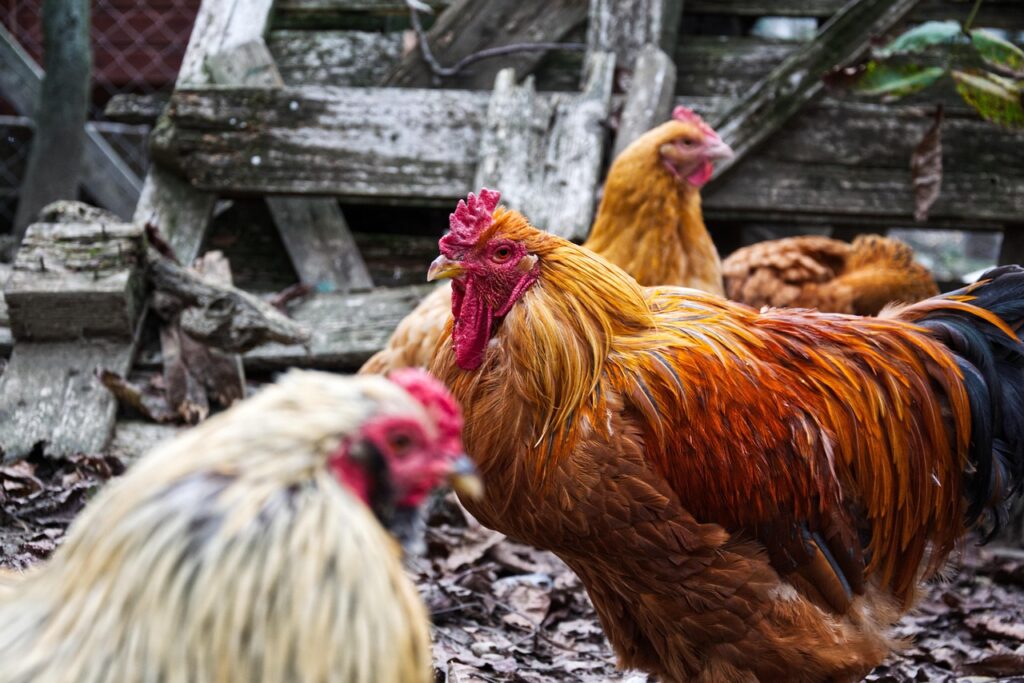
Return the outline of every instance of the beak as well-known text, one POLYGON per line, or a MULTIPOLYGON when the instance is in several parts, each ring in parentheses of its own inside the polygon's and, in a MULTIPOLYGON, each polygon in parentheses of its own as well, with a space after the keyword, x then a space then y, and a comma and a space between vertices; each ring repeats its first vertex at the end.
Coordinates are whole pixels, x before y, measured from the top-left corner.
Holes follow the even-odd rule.
POLYGON ((475 466, 470 458, 463 454, 456 459, 453 463, 451 472, 449 476, 449 482, 452 488, 459 496, 475 500, 482 498, 484 491, 483 483, 476 470, 475 466))
POLYGON ((443 255, 441 255, 432 262, 428 270, 427 277, 427 281, 430 282, 439 279, 460 277, 465 272, 461 263, 457 261, 451 260, 443 255))
POLYGON ((710 160, 724 160, 733 158, 735 155, 734 150, 727 144, 718 137, 706 146, 705 151, 705 157, 710 160))

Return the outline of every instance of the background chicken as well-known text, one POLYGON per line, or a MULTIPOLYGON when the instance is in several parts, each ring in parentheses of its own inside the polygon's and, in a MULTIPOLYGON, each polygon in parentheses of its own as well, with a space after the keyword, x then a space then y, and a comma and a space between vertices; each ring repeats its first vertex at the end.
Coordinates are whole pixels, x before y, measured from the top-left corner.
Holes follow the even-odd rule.
MULTIPOLYGON (((639 137, 617 157, 610 168, 592 231, 583 246, 615 263, 644 285, 664 284, 692 287, 719 294, 723 294, 721 266, 717 251, 703 221, 699 190, 712 176, 714 161, 731 157, 734 152, 693 111, 681 106, 674 109, 673 118, 639 137)), ((451 287, 444 284, 430 294, 399 324, 385 348, 369 359, 359 372, 381 374, 400 367, 428 366, 451 311, 451 287)))
POLYGON ((347 378, 315 372, 291 372, 279 383, 158 448, 103 490, 74 523, 67 540, 48 563, 26 575, 16 591, 4 590, 0 604, 0 681, 363 681, 432 681, 427 617, 420 599, 402 571, 399 549, 373 516, 390 525, 403 523, 454 467, 462 420, 447 390, 421 370, 405 370, 389 380, 379 377, 347 378))
POLYGON ((453 278, 453 325, 432 366, 464 406, 464 440, 485 478, 487 495, 467 506, 485 525, 556 553, 582 578, 623 666, 643 668, 668 680, 854 680, 882 661, 892 646, 886 629, 913 603, 919 581, 937 573, 968 527, 990 512, 998 516, 1024 465, 1024 347, 1014 332, 1024 319, 1024 268, 998 268, 979 284, 871 319, 778 308, 763 313, 691 290, 641 287, 591 252, 531 227, 519 213, 496 208, 498 194, 486 190, 458 206, 429 276, 453 278))
POLYGON ((910 303, 938 294, 939 290, 929 271, 914 261, 913 249, 900 241, 877 235, 860 235, 851 244, 821 236, 805 236, 762 242, 737 250, 725 260, 723 267, 726 295, 731 299, 757 307, 766 306, 815 308, 824 311, 875 316, 887 304, 899 302, 910 303))

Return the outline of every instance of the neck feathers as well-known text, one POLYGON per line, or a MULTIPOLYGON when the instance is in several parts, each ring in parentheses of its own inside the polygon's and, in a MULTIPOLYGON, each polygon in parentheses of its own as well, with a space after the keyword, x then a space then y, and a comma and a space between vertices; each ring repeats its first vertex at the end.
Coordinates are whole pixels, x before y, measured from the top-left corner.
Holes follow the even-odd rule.
POLYGON ((699 191, 690 184, 678 182, 661 166, 656 153, 651 151, 643 156, 620 157, 612 166, 593 228, 585 246, 627 271, 644 286, 673 285, 692 287, 722 295, 720 259, 704 223, 699 191))

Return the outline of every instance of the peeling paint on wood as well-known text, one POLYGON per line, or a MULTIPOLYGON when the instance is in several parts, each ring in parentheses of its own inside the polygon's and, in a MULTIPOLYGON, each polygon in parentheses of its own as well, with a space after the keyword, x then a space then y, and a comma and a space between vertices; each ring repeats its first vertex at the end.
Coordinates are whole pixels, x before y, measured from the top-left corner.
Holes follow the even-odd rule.
POLYGON ((676 67, 669 56, 659 47, 650 44, 643 47, 638 56, 625 99, 613 150, 613 158, 617 156, 634 140, 650 129, 668 120, 671 108, 676 78, 676 67))

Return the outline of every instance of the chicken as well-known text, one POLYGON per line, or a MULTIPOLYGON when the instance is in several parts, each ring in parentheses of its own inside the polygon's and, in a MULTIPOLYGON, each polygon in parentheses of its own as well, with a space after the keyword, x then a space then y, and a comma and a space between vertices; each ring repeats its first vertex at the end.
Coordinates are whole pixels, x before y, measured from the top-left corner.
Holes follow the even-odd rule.
POLYGON ((1004 500, 1024 470, 1024 347, 1015 332, 1024 320, 1024 268, 1001 267, 966 289, 868 318, 794 309, 755 310, 696 290, 670 287, 642 288, 623 271, 585 249, 533 228, 521 214, 497 207, 498 193, 485 190, 459 204, 428 277, 453 281, 453 322, 430 367, 464 407, 464 444, 484 478, 485 496, 464 504, 482 523, 520 541, 553 551, 580 575, 622 666, 643 669, 667 681, 856 681, 881 661, 895 644, 887 628, 914 603, 920 581, 935 576, 970 526, 1002 515, 1004 500))
POLYGON ((806 236, 762 242, 738 250, 728 257, 723 264, 726 293, 729 298, 756 307, 766 306, 815 308, 823 311, 861 315, 876 315, 889 303, 912 303, 939 293, 938 287, 927 268, 915 262, 912 249, 904 243, 878 235, 860 235, 851 244, 821 236, 806 236))
POLYGON ((187 682, 268 681, 424 682, 433 681, 427 615, 416 590, 403 573, 399 549, 378 522, 402 524, 456 466, 462 418, 447 391, 423 370, 405 370, 391 377, 348 378, 316 372, 289 372, 279 383, 152 451, 120 479, 108 484, 73 523, 66 541, 49 561, 26 575, 16 590, 5 590, 0 598, 0 681, 187 682))
MULTIPOLYGON (((719 255, 704 224, 699 189, 711 178, 714 161, 731 157, 734 152, 693 111, 681 106, 675 108, 671 120, 645 133, 622 152, 612 163, 592 231, 584 246, 623 268, 643 285, 685 285, 722 295, 722 276, 719 255)), ((448 320, 451 308, 451 287, 443 284, 429 295, 401 321, 385 347, 367 361, 359 372, 381 374, 402 367, 427 367, 448 320)))

